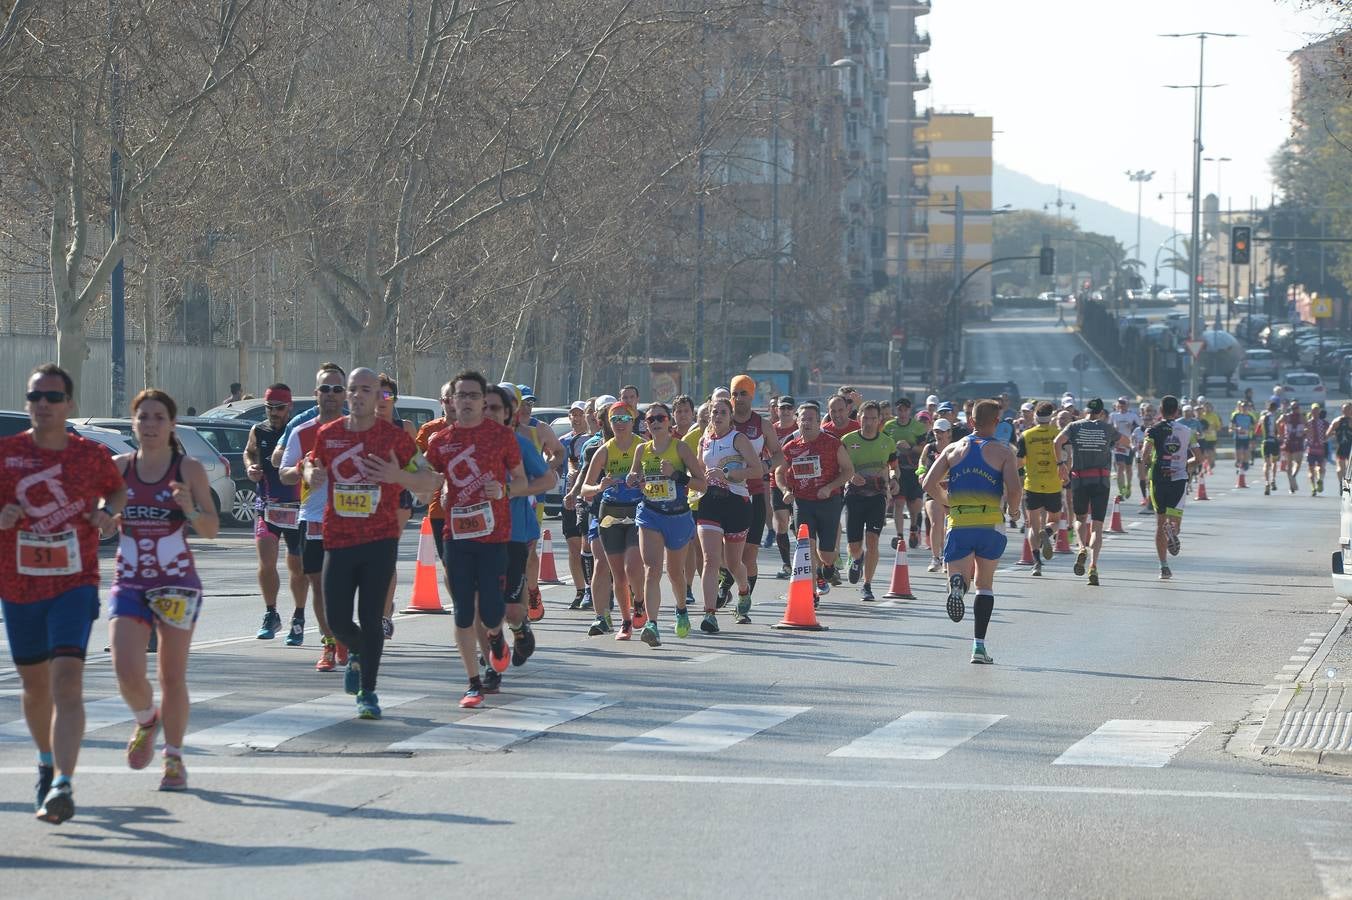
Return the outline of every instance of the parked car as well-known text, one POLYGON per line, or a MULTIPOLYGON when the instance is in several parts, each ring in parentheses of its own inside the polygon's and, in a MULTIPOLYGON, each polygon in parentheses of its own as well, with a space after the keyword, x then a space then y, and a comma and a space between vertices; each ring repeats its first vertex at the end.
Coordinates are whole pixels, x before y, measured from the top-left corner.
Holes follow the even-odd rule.
POLYGON ((257 498, 256 484, 247 477, 247 467, 244 462, 243 455, 253 423, 235 419, 198 417, 181 417, 177 423, 192 427, 210 442, 215 449, 229 461, 234 486, 226 522, 242 527, 251 526, 256 516, 255 502, 257 498))
POLYGON ((1259 333, 1270 324, 1270 317, 1262 314, 1251 314, 1243 317, 1236 325, 1232 333, 1239 339, 1249 344, 1257 344, 1259 333))
POLYGON ((1243 379, 1260 378, 1276 378, 1279 373, 1279 364, 1276 356, 1272 351, 1264 349, 1250 349, 1245 352, 1244 360, 1240 363, 1239 377, 1243 379))
POLYGON ((1297 401, 1306 406, 1316 401, 1326 403, 1326 389, 1321 377, 1317 373, 1305 371, 1292 371, 1287 373, 1282 380, 1285 387, 1284 394, 1287 398, 1297 401))
MULTIPOLYGON (((265 400, 253 399, 228 402, 212 408, 201 414, 203 418, 241 419, 251 424, 263 421, 266 417, 265 400)), ((429 420, 442 416, 440 401, 430 398, 411 396, 400 396, 396 402, 395 411, 400 418, 410 421, 418 429, 429 420)), ((308 410, 316 404, 312 397, 294 397, 293 402, 293 416, 308 410)))

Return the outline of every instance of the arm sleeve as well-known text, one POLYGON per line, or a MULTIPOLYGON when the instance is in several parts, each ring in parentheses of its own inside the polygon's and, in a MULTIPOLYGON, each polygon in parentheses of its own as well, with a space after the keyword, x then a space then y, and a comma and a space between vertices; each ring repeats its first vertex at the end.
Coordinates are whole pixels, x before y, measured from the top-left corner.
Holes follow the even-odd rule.
POLYGON ((302 457, 299 438, 299 432, 291 431, 285 441, 282 458, 281 457, 280 467, 294 467, 299 463, 302 457))

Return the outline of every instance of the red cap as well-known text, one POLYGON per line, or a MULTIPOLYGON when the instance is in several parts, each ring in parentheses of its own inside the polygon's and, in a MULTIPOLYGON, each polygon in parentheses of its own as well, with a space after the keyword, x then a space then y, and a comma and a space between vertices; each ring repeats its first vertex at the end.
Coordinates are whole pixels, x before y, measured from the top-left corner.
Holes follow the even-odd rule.
POLYGON ((291 403, 293 398, 290 390, 269 388, 265 392, 265 401, 273 403, 291 403))

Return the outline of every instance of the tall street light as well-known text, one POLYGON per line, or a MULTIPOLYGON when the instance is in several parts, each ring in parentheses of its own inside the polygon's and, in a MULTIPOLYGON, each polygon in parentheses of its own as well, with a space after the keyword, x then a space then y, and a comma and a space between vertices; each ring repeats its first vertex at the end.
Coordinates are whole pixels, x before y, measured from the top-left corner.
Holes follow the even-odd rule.
MULTIPOLYGON (((1203 149, 1202 136, 1203 95, 1206 87, 1218 87, 1223 85, 1206 85, 1204 77, 1205 41, 1211 37, 1229 38, 1239 36, 1232 33, 1219 33, 1202 31, 1190 33, 1168 33, 1159 36, 1177 38, 1197 38, 1199 42, 1199 75, 1195 85, 1166 85, 1172 89, 1193 89, 1195 95, 1192 208, 1191 213, 1191 230, 1193 251, 1191 265, 1189 334, 1191 342, 1197 340, 1201 332, 1199 296, 1200 255, 1198 251, 1200 227, 1201 162, 1203 149)), ((1197 395, 1197 366, 1190 363, 1188 371, 1187 391, 1189 398, 1197 395)))
MULTIPOLYGON (((1216 164, 1217 191, 1216 192, 1218 212, 1217 221, 1223 227, 1224 218, 1222 210, 1229 206, 1224 202, 1222 174, 1224 164, 1233 160, 1228 157, 1222 156, 1218 157, 1203 157, 1203 162, 1212 162, 1216 164)), ((1216 283, 1219 291, 1220 275, 1222 270, 1229 272, 1225 260, 1225 249, 1218 233, 1217 236, 1217 266, 1216 283)), ((1230 285, 1230 279, 1227 274, 1226 284, 1229 291, 1233 294, 1233 289, 1230 285)))
POLYGON ((1136 235, 1135 246, 1132 253, 1132 258, 1139 260, 1141 256, 1141 234, 1143 186, 1152 179, 1155 171, 1138 170, 1134 172, 1128 170, 1126 174, 1130 181, 1135 182, 1138 188, 1136 235))

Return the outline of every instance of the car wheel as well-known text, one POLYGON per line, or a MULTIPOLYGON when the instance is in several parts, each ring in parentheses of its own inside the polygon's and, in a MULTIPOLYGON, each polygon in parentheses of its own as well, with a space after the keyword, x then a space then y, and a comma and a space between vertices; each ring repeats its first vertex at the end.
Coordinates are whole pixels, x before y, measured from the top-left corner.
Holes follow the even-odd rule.
POLYGON ((239 527, 251 527, 257 516, 255 505, 257 497, 256 491, 250 486, 236 485, 233 495, 230 513, 231 520, 239 527))

